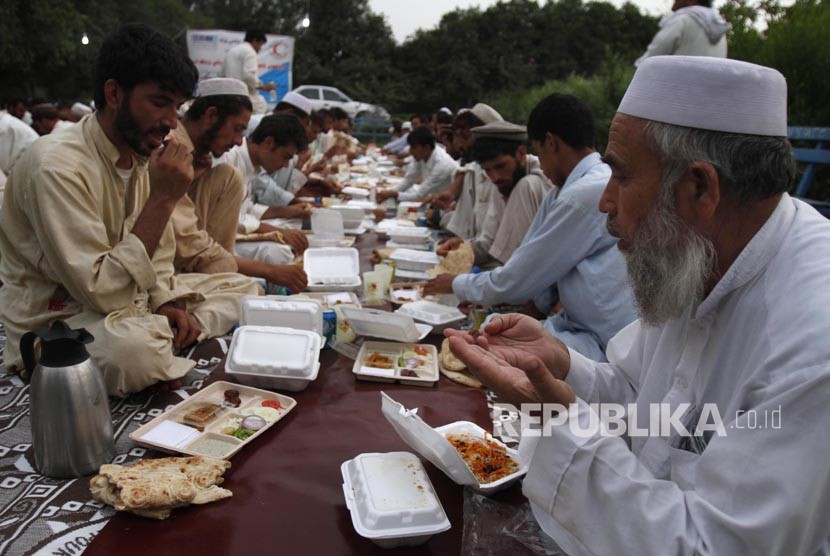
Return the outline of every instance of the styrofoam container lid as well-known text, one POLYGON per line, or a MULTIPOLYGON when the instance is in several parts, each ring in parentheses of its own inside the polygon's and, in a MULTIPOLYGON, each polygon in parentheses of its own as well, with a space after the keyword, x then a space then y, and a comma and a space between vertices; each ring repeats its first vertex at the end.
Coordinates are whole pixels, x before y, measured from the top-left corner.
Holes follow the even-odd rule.
POLYGON ((357 221, 359 223, 363 221, 364 215, 364 210, 360 207, 344 205, 330 207, 332 208, 330 209, 339 212, 342 216, 344 223, 357 221))
POLYGON ((377 203, 367 200, 350 200, 343 206, 357 207, 361 208, 365 211, 371 212, 377 208, 377 203))
POLYGON ((240 325, 271 326, 291 328, 312 331, 322 335, 323 330, 322 305, 318 300, 294 298, 286 296, 248 296, 242 299, 242 307, 240 325))
POLYGON ((395 218, 393 219, 385 219, 379 222, 375 228, 379 231, 388 232, 388 230, 395 228, 400 228, 404 227, 409 228, 415 228, 415 223, 409 220, 395 218))
POLYGON ((341 239, 344 235, 343 215, 339 211, 332 209, 320 208, 316 208, 312 211, 311 220, 311 227, 316 238, 321 239, 341 239))
POLYGON ((365 453, 341 464, 344 494, 347 506, 350 511, 353 525, 357 533, 369 539, 392 539, 406 537, 423 537, 449 530, 451 525, 419 458, 408 452, 365 453))
POLYGON ((397 249, 391 253, 390 258, 396 261, 422 263, 428 263, 436 266, 440 261, 440 257, 434 252, 426 252, 418 250, 408 249, 397 249))
POLYGON ((431 301, 424 300, 420 300, 405 304, 394 312, 409 316, 417 320, 423 321, 434 326, 443 325, 462 320, 467 317, 463 313, 456 308, 431 301))
POLYGON ((429 241, 433 235, 428 228, 422 227, 397 227, 395 228, 388 229, 387 234, 393 241, 402 242, 410 242, 415 241, 424 243, 429 241))
POLYGON ((328 286, 361 284, 359 272, 359 251, 354 248, 341 248, 325 247, 323 248, 308 248, 304 254, 304 270, 308 277, 309 285, 324 285, 328 286))
POLYGON ((425 331, 417 326, 412 317, 371 309, 359 309, 344 307, 342 311, 350 326, 358 335, 392 340, 402 342, 414 342, 423 338, 432 330, 431 326, 425 331))
POLYGON ((367 189, 351 186, 346 186, 341 189, 342 193, 355 197, 368 198, 371 192, 367 189))
POLYGON ((408 209, 409 208, 417 208, 421 207, 424 203, 420 201, 402 201, 398 203, 398 206, 401 207, 408 209))
MULTIPOLYGON (((507 453, 520 465, 518 471, 490 483, 480 484, 471 470, 454 447, 445 436, 450 433, 469 434, 481 438, 485 437, 485 430, 472 422, 460 421, 436 428, 432 428, 417 415, 417 409, 409 410, 389 396, 385 392, 381 392, 383 414, 405 443, 441 470, 457 484, 471 487, 478 492, 489 493, 502 489, 527 473, 528 462, 524 461, 522 454, 515 450, 506 449, 507 453)), ((495 438, 489 437, 491 441, 498 442, 495 438)))
POLYGON ((226 366, 231 371, 235 373, 280 376, 296 378, 310 378, 315 372, 321 346, 321 336, 315 332, 279 327, 246 325, 238 327, 234 332, 229 351, 226 366))

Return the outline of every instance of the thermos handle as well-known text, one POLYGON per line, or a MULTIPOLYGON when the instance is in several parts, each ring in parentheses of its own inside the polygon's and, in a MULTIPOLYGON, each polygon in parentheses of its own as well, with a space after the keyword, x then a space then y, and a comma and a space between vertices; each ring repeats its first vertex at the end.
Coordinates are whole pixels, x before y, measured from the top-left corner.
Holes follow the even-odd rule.
POLYGON ((31 377, 36 365, 34 350, 34 342, 37 337, 37 333, 31 331, 24 334, 20 341, 20 352, 23 359, 25 369, 29 375, 31 377))

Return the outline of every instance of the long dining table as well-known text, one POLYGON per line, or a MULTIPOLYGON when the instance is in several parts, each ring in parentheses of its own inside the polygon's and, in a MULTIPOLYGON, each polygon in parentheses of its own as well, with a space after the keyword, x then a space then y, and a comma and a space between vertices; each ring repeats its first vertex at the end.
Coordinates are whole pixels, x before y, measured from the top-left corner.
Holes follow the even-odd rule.
MULTIPOLYGON (((304 392, 286 393, 297 400, 297 407, 279 423, 233 457, 223 485, 234 493, 232 497, 215 503, 178 509, 167 520, 155 521, 119 511, 99 533, 83 554, 87 556, 171 555, 336 554, 389 554, 383 549, 355 533, 343 494, 340 464, 362 453, 411 451, 382 415, 380 391, 386 391, 407 408, 419 407, 419 415, 433 427, 459 420, 472 421, 492 432, 493 427, 484 391, 463 386, 441 377, 432 388, 358 381, 352 373, 353 361, 330 348, 322 350, 320 375, 304 392)), ((426 470, 452 525, 451 530, 437 535, 420 547, 392 550, 410 554, 461 554, 463 529, 463 489, 425 460, 426 470)), ((361 271, 371 270, 372 251, 383 244, 376 234, 370 231, 356 238, 355 247, 360 251, 361 271)), ((231 379, 220 364, 207 382, 231 379)), ((438 345, 442 338, 433 334, 425 341, 438 345)))

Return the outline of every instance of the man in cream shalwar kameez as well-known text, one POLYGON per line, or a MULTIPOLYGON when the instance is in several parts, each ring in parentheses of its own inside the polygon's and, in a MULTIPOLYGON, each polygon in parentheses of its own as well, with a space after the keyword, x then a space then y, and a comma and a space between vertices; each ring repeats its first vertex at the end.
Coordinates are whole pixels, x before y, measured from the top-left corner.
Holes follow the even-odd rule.
POLYGON ((171 345, 173 335, 166 317, 153 313, 164 304, 174 301, 186 307, 203 329, 199 340, 223 334, 238 321, 240 297, 259 293, 256 283, 237 274, 197 274, 174 276, 173 259, 176 250, 172 224, 168 223, 152 259, 139 239, 130 232, 151 190, 146 159, 136 156, 127 186, 114 166, 119 154, 93 114, 59 134, 42 138, 20 159, 7 185, 6 201, 0 216, 0 250, 3 254, 0 264, 0 317, 8 333, 5 355, 6 366, 13 369, 22 366, 18 346, 22 333, 46 325, 54 319, 64 319, 71 327, 85 327, 96 339, 87 349, 103 373, 109 394, 122 396, 157 382, 181 377, 194 366, 194 361, 174 356, 171 345))

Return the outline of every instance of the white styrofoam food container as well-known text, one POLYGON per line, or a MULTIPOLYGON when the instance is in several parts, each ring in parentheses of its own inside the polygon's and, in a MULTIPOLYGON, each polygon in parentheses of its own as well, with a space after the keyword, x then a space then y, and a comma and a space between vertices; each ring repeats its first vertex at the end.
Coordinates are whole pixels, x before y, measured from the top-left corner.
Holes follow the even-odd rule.
POLYGON ((363 208, 344 205, 340 205, 330 208, 341 214, 344 229, 357 228, 361 226, 364 218, 364 212, 363 208))
POLYGON ((451 326, 464 320, 467 316, 456 308, 424 299, 404 304, 394 312, 405 315, 433 326, 433 332, 438 333, 451 326))
POLYGON ((341 464, 344 497, 356 532, 383 548, 391 548, 420 545, 426 542, 435 534, 449 530, 451 525, 419 458, 408 452, 365 453, 341 464))
POLYGON ((363 309, 343 307, 343 315, 348 321, 350 326, 358 335, 392 340, 402 342, 414 342, 423 338, 432 331, 432 327, 425 328, 420 326, 410 317, 373 309, 363 309))
POLYGON ((373 211, 378 208, 376 203, 369 200, 354 200, 347 201, 344 206, 353 207, 358 207, 365 211, 364 212, 369 214, 373 211))
POLYGON ((388 230, 387 234, 392 241, 399 244, 422 244, 429 243, 432 237, 432 233, 428 228, 422 227, 396 227, 388 230))
POLYGON ((241 326, 234 331, 226 362, 226 372, 243 384, 260 388, 299 391, 305 389, 309 383, 316 379, 320 368, 319 355, 322 344, 321 336, 315 332, 281 327, 261 326, 241 326))
POLYGON ((392 383, 398 382, 405 385, 431 387, 438 381, 440 373, 438 365, 438 352, 435 346, 427 344, 407 344, 388 342, 363 342, 352 369, 357 378, 370 381, 392 383), (378 365, 372 365, 368 361, 371 355, 376 353, 391 360, 391 368, 382 368, 378 365), (405 358, 408 352, 416 359, 409 367, 406 362, 400 364, 399 359, 405 358), (413 353, 416 349, 421 351, 421 354, 413 353))
POLYGON ((344 237, 344 225, 341 213, 332 209, 320 208, 315 208, 312 213, 311 218, 311 227, 314 235, 309 237, 309 243, 319 247, 333 246, 337 246, 338 242, 344 237))
POLYGON ((271 326, 290 328, 312 331, 322 335, 323 327, 323 308, 320 302, 316 300, 284 296, 248 296, 242 299, 242 307, 240 325, 271 326))
POLYGON ((359 252, 354 248, 308 248, 303 255, 304 270, 308 276, 308 291, 329 291, 350 290, 360 287, 361 281, 359 270, 359 252))
POLYGON ((525 461, 525 454, 508 448, 492 436, 486 435, 486 431, 474 423, 463 421, 459 421, 435 428, 430 427, 417 414, 417 409, 408 410, 385 393, 381 392, 383 414, 405 443, 441 470, 457 484, 470 487, 481 494, 488 495, 508 487, 527 473, 529 461, 525 461), (485 438, 505 448, 508 455, 519 464, 519 470, 498 480, 484 484, 480 484, 473 473, 447 438, 446 434, 467 434, 480 438, 485 438))
POLYGON ((390 254, 390 259, 396 263, 397 267, 404 270, 417 271, 423 272, 432 268, 440 262, 440 257, 435 253, 409 249, 397 249, 390 254))
POLYGON ((370 195, 370 190, 362 188, 353 186, 347 186, 342 188, 341 192, 352 197, 364 198, 368 198, 370 195))

